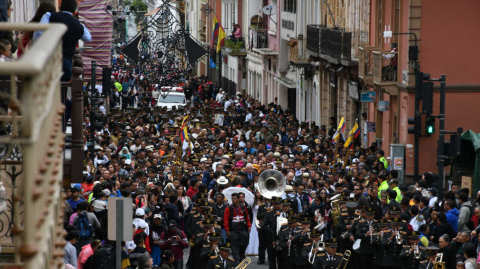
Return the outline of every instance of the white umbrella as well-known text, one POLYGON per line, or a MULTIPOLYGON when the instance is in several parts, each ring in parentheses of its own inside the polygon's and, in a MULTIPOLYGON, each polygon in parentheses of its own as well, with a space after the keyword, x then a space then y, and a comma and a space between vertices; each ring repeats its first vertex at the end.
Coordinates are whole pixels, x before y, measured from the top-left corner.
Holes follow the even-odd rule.
POLYGON ((232 198, 231 198, 233 193, 243 193, 245 196, 245 201, 250 205, 252 205, 254 202, 254 196, 248 189, 241 187, 229 187, 222 192, 227 199, 229 204, 232 204, 232 198))

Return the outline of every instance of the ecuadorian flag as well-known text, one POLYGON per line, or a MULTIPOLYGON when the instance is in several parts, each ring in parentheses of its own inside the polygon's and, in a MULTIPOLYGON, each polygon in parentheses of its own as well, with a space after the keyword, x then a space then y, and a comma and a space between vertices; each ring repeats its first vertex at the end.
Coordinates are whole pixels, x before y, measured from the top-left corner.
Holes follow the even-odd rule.
POLYGON ((358 137, 359 133, 358 122, 357 123, 356 121, 354 126, 349 133, 351 137, 352 135, 354 140, 355 139, 358 137))
POLYGON ((216 16, 216 14, 214 14, 213 28, 212 33, 211 45, 211 49, 214 49, 215 41, 217 42, 216 48, 215 51, 218 52, 219 52, 221 48, 224 44, 226 36, 226 34, 221 24, 218 20, 216 16))
POLYGON ((339 123, 337 130, 333 136, 333 138, 331 138, 335 141, 339 141, 338 140, 340 136, 340 134, 343 134, 345 129, 346 124, 345 123, 344 117, 342 117, 340 122, 339 123))

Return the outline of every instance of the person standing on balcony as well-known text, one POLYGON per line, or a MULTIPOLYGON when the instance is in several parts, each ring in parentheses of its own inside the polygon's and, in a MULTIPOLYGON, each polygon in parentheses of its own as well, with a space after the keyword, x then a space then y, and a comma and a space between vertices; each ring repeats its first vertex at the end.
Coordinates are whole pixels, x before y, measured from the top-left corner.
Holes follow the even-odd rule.
POLYGON ((398 48, 397 43, 391 43, 390 47, 392 53, 390 54, 385 54, 381 56, 385 59, 390 60, 390 64, 383 67, 383 71, 382 72, 383 76, 382 80, 391 81, 396 81, 397 73, 398 52, 398 48))
POLYGON ((234 38, 235 36, 235 42, 241 41, 242 37, 242 34, 241 29, 239 24, 236 24, 235 27, 234 38))
MULTIPOLYGON (((73 16, 77 9, 77 2, 74 0, 63 0, 60 9, 61 12, 48 12, 41 18, 40 23, 46 24, 51 23, 62 23, 67 26, 67 30, 62 39, 63 65, 63 75, 60 81, 69 82, 72 76, 72 60, 74 55, 74 51, 79 39, 83 40, 85 42, 92 42, 92 37, 88 28, 83 25, 73 16)), ((37 40, 43 33, 42 31, 34 31, 33 40, 37 40)))

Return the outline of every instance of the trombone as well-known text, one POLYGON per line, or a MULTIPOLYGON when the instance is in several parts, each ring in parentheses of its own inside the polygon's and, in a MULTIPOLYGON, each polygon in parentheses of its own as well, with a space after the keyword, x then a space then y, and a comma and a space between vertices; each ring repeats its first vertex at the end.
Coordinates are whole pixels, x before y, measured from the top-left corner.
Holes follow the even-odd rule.
POLYGON ((347 267, 348 262, 351 255, 351 251, 350 250, 346 250, 342 258, 338 267, 336 268, 341 269, 346 269, 347 267), (342 264, 343 263, 345 264, 342 264))

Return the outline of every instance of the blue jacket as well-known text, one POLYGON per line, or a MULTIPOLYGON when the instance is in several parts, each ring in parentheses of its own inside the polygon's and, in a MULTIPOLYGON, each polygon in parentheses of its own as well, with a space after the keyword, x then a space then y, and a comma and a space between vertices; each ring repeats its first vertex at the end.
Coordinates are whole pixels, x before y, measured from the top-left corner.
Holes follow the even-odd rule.
POLYGON ((459 212, 457 208, 452 208, 454 209, 449 210, 446 214, 447 221, 452 227, 455 232, 458 232, 458 220, 459 212))

